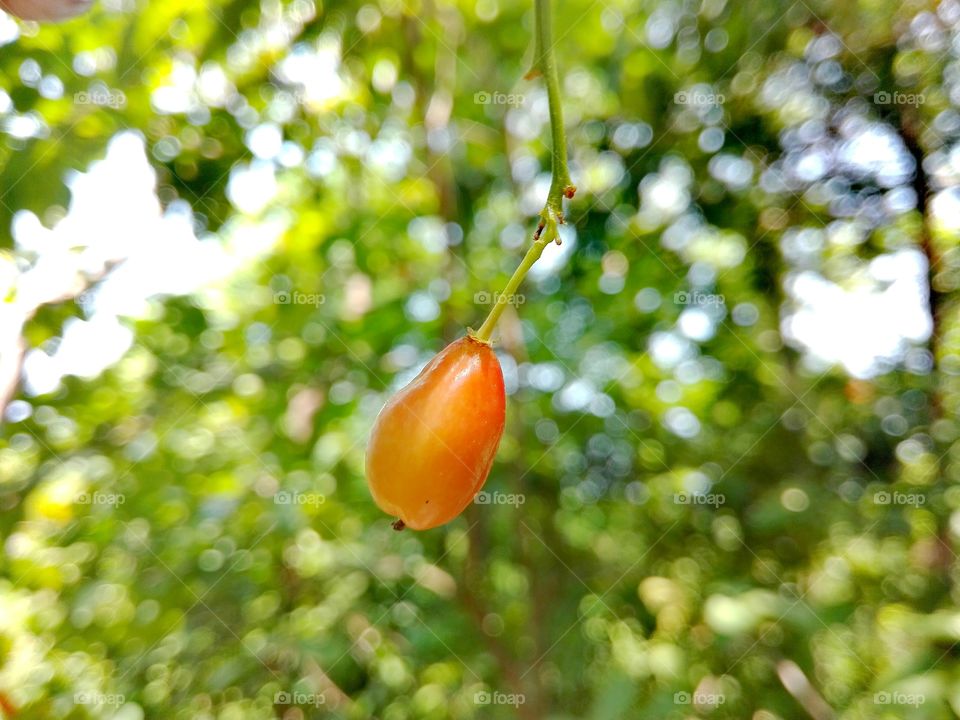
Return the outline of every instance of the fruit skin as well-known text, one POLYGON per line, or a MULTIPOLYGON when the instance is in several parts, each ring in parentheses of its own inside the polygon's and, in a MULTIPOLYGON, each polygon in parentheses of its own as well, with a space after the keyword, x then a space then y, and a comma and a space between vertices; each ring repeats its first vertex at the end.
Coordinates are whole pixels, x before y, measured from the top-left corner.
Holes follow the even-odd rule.
POLYGON ((91 7, 93 0, 0 0, 0 9, 13 14, 25 20, 31 20, 45 22, 59 22, 76 16, 85 12, 91 7))
POLYGON ((483 485, 489 473, 504 429, 506 404, 502 371, 495 354, 489 344, 468 335, 452 343, 434 357, 415 379, 389 400, 379 414, 372 430, 366 456, 366 474, 373 498, 381 509, 415 530, 429 529, 450 521, 463 511, 483 485))

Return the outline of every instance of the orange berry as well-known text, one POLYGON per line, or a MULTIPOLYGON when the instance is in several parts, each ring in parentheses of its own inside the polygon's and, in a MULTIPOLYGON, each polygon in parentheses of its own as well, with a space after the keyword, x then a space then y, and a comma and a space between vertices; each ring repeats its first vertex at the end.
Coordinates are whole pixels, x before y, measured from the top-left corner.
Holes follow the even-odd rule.
POLYGON ((389 400, 379 414, 372 430, 366 456, 367 478, 374 500, 386 513, 399 518, 398 529, 405 525, 417 530, 429 529, 449 522, 463 511, 483 485, 490 471, 505 425, 505 394, 502 370, 490 345, 468 335, 450 344, 434 358, 415 379, 389 400))
POLYGON ((94 0, 0 0, 0 9, 26 20, 31 20, 43 22, 58 22, 63 21, 83 13, 90 9, 94 0))

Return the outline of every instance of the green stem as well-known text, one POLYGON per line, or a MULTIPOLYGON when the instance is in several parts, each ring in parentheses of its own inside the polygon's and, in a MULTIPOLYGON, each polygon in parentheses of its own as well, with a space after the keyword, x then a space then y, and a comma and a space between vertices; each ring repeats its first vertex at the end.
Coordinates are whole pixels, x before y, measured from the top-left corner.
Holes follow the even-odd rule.
POLYGON ((542 74, 547 92, 552 142, 551 183, 546 203, 541 213, 533 244, 499 296, 484 323, 474 336, 484 342, 489 342, 493 331, 506 306, 511 300, 530 269, 540 257, 548 242, 555 241, 560 244, 558 225, 563 224, 562 203, 563 197, 572 198, 576 190, 570 179, 567 161, 567 146, 562 111, 559 80, 554 54, 551 12, 551 0, 535 0, 535 48, 534 67, 530 75, 542 74))
POLYGON ((551 12, 551 0, 535 0, 537 45, 536 68, 543 76, 547 91, 552 140, 552 180, 546 205, 556 213, 562 213, 562 196, 572 197, 574 191, 569 174, 567 162, 567 148, 558 74, 553 49, 553 30, 551 12))
POLYGON ((507 304, 511 300, 530 269, 540 257, 546 245, 554 238, 556 230, 554 225, 554 235, 544 232, 537 238, 508 282, 502 293, 496 297, 495 304, 481 327, 474 336, 484 342, 489 342, 494 329, 507 304))

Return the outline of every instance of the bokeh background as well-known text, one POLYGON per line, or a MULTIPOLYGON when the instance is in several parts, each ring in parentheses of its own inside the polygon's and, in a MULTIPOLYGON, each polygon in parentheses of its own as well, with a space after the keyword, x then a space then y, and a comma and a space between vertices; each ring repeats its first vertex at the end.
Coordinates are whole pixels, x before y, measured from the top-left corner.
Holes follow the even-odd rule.
POLYGON ((960 426, 960 334, 956 293, 960 279, 960 2, 893 1, 565 0, 556 5, 554 29, 577 197, 568 206, 563 246, 549 248, 502 319, 496 343, 508 390, 508 426, 484 496, 457 520, 435 531, 396 533, 368 496, 362 465, 367 432, 382 403, 446 343, 479 325, 528 243, 549 183, 548 113, 542 83, 522 80, 531 58, 532 3, 519 1, 103 0, 89 13, 65 24, 39 26, 0 14, 0 708, 3 718, 403 719, 950 718, 960 714, 960 426))

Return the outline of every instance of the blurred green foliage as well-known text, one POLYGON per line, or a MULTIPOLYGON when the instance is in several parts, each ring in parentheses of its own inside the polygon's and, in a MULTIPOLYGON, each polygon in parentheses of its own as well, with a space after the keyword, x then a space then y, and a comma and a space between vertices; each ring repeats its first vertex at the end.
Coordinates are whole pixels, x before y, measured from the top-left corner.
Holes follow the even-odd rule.
MULTIPOLYGON (((590 718, 948 718, 960 714, 958 570, 960 475, 956 230, 928 202, 957 179, 959 4, 951 2, 645 2, 568 0, 555 7, 556 42, 577 198, 569 205, 563 257, 524 285, 524 302, 504 316, 498 347, 509 390, 507 430, 486 491, 523 497, 522 504, 478 504, 438 531, 395 533, 369 497, 362 472, 365 437, 383 400, 446 343, 483 321, 486 294, 500 288, 524 251, 549 182, 549 138, 544 90, 523 77, 530 63, 531 2, 465 2, 144 2, 113 0, 62 26, 0 25, 0 224, 6 262, 23 272, 38 258, 9 231, 25 209, 53 228, 71 205, 68 171, 85 171, 118 132, 142 136, 164 208, 184 201, 201 243, 251 251, 228 275, 191 293, 158 295, 124 321, 136 334, 123 358, 92 379, 68 376, 52 393, 19 391, 0 433, 0 698, 23 718, 590 718), (915 251, 931 262, 933 336, 859 377, 816 359, 781 331, 798 301, 787 287, 805 269, 842 285, 876 257, 915 251), (867 170, 842 160, 858 122, 888 129, 898 156, 867 170), (696 292, 715 300, 683 319, 696 292), (820 240, 791 253, 803 228, 820 240), (255 252, 263 227, 277 240, 255 252)), ((42 304, 23 329, 29 347, 53 351, 68 319, 88 317, 77 295, 42 304)), ((85 282, 95 291, 103 268, 86 268, 85 282)))

